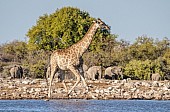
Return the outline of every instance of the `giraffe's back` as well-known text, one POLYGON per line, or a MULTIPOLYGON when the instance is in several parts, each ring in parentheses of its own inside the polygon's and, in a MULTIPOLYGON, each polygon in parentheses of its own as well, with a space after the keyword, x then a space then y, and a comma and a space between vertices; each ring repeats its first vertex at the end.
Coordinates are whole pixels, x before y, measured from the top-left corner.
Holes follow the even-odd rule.
POLYGON ((68 49, 63 49, 65 50, 58 50, 54 51, 52 55, 51 56, 51 63, 56 63, 60 69, 65 70, 66 70, 70 67, 68 66, 75 66, 79 65, 80 60, 78 59, 80 58, 79 55, 76 54, 76 51, 75 53, 73 49, 72 51, 68 49))

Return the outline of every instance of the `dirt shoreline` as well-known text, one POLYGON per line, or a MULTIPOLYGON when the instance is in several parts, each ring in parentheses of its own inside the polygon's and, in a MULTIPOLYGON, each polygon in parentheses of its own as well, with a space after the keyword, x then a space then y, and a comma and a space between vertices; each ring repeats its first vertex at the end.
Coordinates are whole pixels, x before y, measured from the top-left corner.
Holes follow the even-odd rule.
MULTIPOLYGON (((126 99, 131 100, 135 99, 142 100, 170 100, 170 81, 167 80, 163 81, 156 81, 136 80, 125 79, 123 80, 100 80, 92 81, 88 80, 87 83, 89 87, 89 92, 85 93, 84 92, 83 93, 84 89, 81 82, 69 96, 68 97, 65 90, 63 86, 60 82, 54 81, 52 88, 53 91, 51 99, 97 99, 101 100, 120 99, 126 99)), ((48 96, 48 88, 47 83, 45 79, 5 79, 1 78, 0 81, 0 100, 4 100, 23 99, 48 99, 47 94, 48 96)), ((66 86, 67 84, 68 89, 72 87, 75 82, 73 81, 66 81, 66 86)))

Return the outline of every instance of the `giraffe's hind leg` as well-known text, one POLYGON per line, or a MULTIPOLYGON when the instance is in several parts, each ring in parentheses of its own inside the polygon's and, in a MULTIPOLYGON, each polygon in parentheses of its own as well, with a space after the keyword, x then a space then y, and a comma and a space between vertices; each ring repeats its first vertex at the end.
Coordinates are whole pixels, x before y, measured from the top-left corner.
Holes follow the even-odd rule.
POLYGON ((68 90, 65 83, 65 72, 62 70, 60 70, 60 80, 61 80, 64 87, 67 93, 68 93, 68 90))
POLYGON ((68 93, 68 89, 67 88, 64 80, 63 79, 62 83, 67 93, 68 93))
POLYGON ((68 96, 78 84, 80 81, 81 76, 79 72, 74 66, 70 66, 69 68, 73 73, 76 77, 77 79, 76 83, 74 84, 72 88, 68 91, 68 96))
POLYGON ((83 76, 81 74, 80 77, 81 75, 81 79, 83 83, 83 84, 87 91, 88 93, 88 87, 86 82, 83 76))

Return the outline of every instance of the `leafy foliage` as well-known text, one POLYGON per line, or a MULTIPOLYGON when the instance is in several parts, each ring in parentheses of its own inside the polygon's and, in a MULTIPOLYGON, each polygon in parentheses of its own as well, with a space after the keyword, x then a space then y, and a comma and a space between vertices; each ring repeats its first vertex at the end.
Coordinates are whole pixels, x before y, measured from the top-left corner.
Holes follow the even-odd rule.
POLYGON ((19 41, 15 40, 17 41, 14 41, 10 43, 6 44, 1 47, 2 51, 0 51, 4 53, 3 54, 4 59, 11 61, 13 60, 16 61, 22 60, 27 53, 27 44, 25 42, 19 41))
POLYGON ((128 76, 134 79, 136 79, 149 80, 152 73, 158 73, 162 75, 163 78, 163 76, 162 67, 165 65, 161 65, 161 60, 157 59, 159 60, 150 61, 152 60, 144 60, 146 61, 138 60, 132 60, 127 64, 126 65, 125 69, 124 67, 125 71, 126 72, 124 72, 126 76, 128 76))
MULTIPOLYGON (((77 8, 69 7, 65 7, 57 10, 51 14, 45 14, 38 19, 36 25, 31 27, 27 33, 29 39, 28 43, 19 41, 15 41, 0 46, 0 77, 2 73, 3 74, 9 75, 9 70, 4 68, 14 63, 21 64, 27 71, 28 76, 36 78, 43 78, 45 75, 45 70, 49 62, 50 51, 57 49, 63 49, 75 43, 81 39, 85 34, 88 30, 94 19, 88 13, 77 8)), ((96 33, 92 42, 90 46, 83 56, 84 63, 89 66, 100 65, 106 67, 116 65, 124 67, 124 74, 134 79, 140 79, 149 80, 152 73, 160 73, 163 78, 166 72, 170 71, 170 41, 167 37, 161 40, 155 40, 151 37, 143 36, 138 37, 135 42, 131 44, 128 42, 123 40, 117 41, 118 35, 110 34, 110 32, 101 30, 99 29, 96 33)))
POLYGON ((49 50, 65 48, 80 40, 85 34, 90 26, 93 19, 94 18, 91 18, 87 12, 81 11, 77 8, 67 7, 65 7, 59 10, 56 10, 56 12, 49 15, 45 14, 44 16, 39 17, 39 18, 36 25, 34 26, 28 31, 27 36, 29 37, 29 41, 28 44, 29 48, 34 50, 36 49, 40 49, 49 50))

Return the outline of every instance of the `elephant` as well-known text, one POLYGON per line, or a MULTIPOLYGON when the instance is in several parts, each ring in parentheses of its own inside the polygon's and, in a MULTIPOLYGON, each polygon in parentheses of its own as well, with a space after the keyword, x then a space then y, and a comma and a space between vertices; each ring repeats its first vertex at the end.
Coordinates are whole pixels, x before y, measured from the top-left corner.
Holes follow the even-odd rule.
POLYGON ((164 80, 170 80, 170 71, 168 71, 165 73, 164 80))
MULTIPOLYGON (((64 80, 65 75, 64 72, 65 71, 60 70, 57 72, 56 73, 54 76, 60 83, 63 79, 64 80)), ((51 72, 50 66, 48 66, 46 72, 46 79, 48 79, 50 75, 50 71, 51 72)))
POLYGON ((22 78, 23 76, 23 69, 20 65, 16 65, 10 69, 11 78, 22 78))
MULTIPOLYGON (((71 71, 67 70, 65 71, 60 69, 59 68, 58 72, 55 73, 54 78, 55 78, 60 82, 62 82, 64 79, 67 80, 73 79, 74 81, 75 77, 74 75, 71 71)), ((88 68, 87 65, 84 64, 83 58, 82 58, 78 61, 80 61, 80 63, 77 67, 81 75, 84 77, 85 70, 86 72, 88 68)), ((48 84, 48 80, 47 80, 49 77, 51 73, 51 69, 49 64, 47 65, 46 65, 44 69, 44 73, 46 74, 46 80, 48 84)))
POLYGON ((85 73, 87 72, 88 68, 88 66, 84 64, 83 65, 79 67, 79 70, 82 76, 85 77, 85 73))
MULTIPOLYGON (((57 73, 56 71, 56 75, 55 73, 54 78, 55 78, 60 82, 64 80, 64 79, 68 80, 73 79, 75 78, 73 74, 72 76, 72 72, 68 71, 64 71, 60 69, 59 69, 57 73), (67 75, 68 74, 70 75, 67 75)), ((83 65, 78 68, 80 69, 78 69, 83 77, 84 77, 85 70, 86 72, 88 69, 87 65, 83 64, 83 65)), ((46 79, 48 79, 50 75, 51 69, 50 70, 50 65, 48 65, 45 69, 46 79)))
POLYGON ((102 70, 101 66, 93 66, 89 68, 85 73, 85 78, 91 80, 101 79, 102 78, 101 74, 102 76, 101 72, 102 74, 102 70))
MULTIPOLYGON (((88 69, 88 66, 84 64, 82 65, 81 65, 77 67, 82 77, 83 76, 85 79, 85 74, 88 69)), ((76 78, 72 72, 68 70, 69 71, 62 71, 66 74, 65 75, 64 79, 68 80, 73 79, 71 80, 75 80, 75 78, 76 78), (68 76, 68 74, 69 74, 69 75, 68 76)))
POLYGON ((85 73, 88 69, 88 66, 84 64, 83 65, 83 70, 85 73))
POLYGON ((105 73, 104 78, 106 79, 110 79, 112 80, 117 79, 121 79, 119 78, 123 79, 123 75, 122 68, 117 66, 112 66, 110 67, 109 67, 105 69, 105 73))
POLYGON ((158 73, 154 73, 154 75, 153 73, 151 77, 152 81, 157 81, 161 80, 161 75, 158 73))

